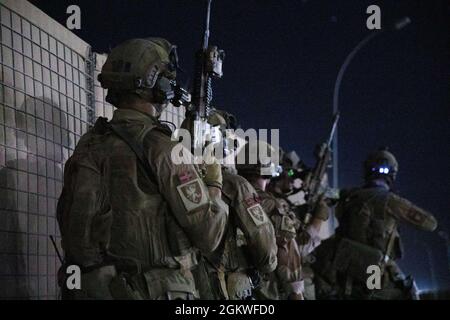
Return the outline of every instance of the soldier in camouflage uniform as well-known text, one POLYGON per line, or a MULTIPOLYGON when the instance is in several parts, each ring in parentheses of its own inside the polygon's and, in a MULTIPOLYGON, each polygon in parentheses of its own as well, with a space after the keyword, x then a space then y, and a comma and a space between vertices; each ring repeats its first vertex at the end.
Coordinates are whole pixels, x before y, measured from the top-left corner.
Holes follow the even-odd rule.
POLYGON ((110 123, 101 117, 92 129, 82 137, 73 154, 65 165, 64 188, 58 203, 58 222, 61 231, 65 260, 61 273, 65 273, 65 266, 74 264, 81 267, 81 290, 68 290, 62 282, 63 298, 70 299, 191 299, 198 296, 191 270, 197 263, 197 251, 207 254, 215 250, 223 236, 227 222, 228 208, 221 198, 222 178, 219 164, 206 165, 206 174, 202 175, 195 165, 185 164, 175 165, 171 158, 171 150, 177 144, 171 140, 171 130, 159 122, 158 118, 173 96, 177 63, 175 47, 162 38, 131 39, 113 49, 103 67, 99 79, 103 87, 108 89, 108 100, 117 108, 110 123))
MULTIPOLYGON (((301 254, 303 258, 309 255, 314 249, 320 245, 321 239, 319 235, 321 227, 324 221, 327 221, 329 217, 329 208, 325 200, 325 193, 319 198, 315 210, 315 212, 311 213, 311 218, 306 220, 305 217, 307 206, 295 204, 291 201, 291 196, 294 191, 293 187, 297 182, 291 175, 292 170, 296 169, 285 158, 283 153, 283 174, 278 177, 272 178, 267 190, 275 196, 284 200, 291 211, 295 213, 296 218, 300 221, 299 229, 297 238, 296 238, 301 250, 301 254)), ((304 197, 309 195, 303 195, 304 197)))
MULTIPOLYGON (((260 274, 266 274, 272 272, 277 267, 277 249, 273 227, 261 205, 257 193, 251 184, 245 179, 237 174, 234 164, 230 162, 222 167, 223 181, 222 193, 224 202, 228 204, 230 212, 226 233, 219 246, 213 253, 204 255, 202 263, 197 273, 197 281, 199 285, 202 299, 216 299, 247 300, 253 298, 253 289, 258 285, 260 274)), ((224 119, 230 119, 222 111, 215 111, 210 117, 209 121, 212 125, 221 127, 221 131, 225 133, 226 128, 230 128, 230 123, 224 119)), ((224 147, 224 154, 234 158, 232 149, 224 147)), ((223 142, 222 146, 227 145, 223 142)))
MULTIPOLYGON (((289 204, 282 196, 284 192, 288 192, 291 188, 289 179, 284 170, 282 172, 275 170, 271 163, 262 164, 259 160, 257 164, 238 164, 238 173, 250 181, 257 191, 262 206, 268 214, 275 229, 277 240, 278 251, 277 255, 278 259, 278 265, 276 271, 266 276, 257 293, 259 299, 277 299, 303 300, 303 293, 304 287, 302 275, 302 251, 307 251, 305 244, 309 244, 312 241, 310 236, 306 242, 299 246, 299 234, 306 232, 300 229, 301 223, 292 210, 289 204), (271 179, 275 180, 273 189, 279 194, 269 193, 266 189, 271 179)), ((274 150, 271 146, 260 140, 260 147, 274 150)))
POLYGON ((385 300, 400 299, 417 299, 417 294, 413 279, 403 275, 395 261, 400 258, 402 254, 398 229, 398 224, 402 222, 408 223, 426 231, 432 231, 436 229, 437 223, 433 215, 392 192, 392 188, 398 171, 398 162, 392 154, 384 148, 370 154, 364 163, 365 183, 363 187, 342 191, 336 214, 340 224, 336 232, 336 236, 324 242, 316 251, 317 260, 314 266, 316 274, 320 275, 317 279, 318 294, 320 298, 337 299, 381 299, 385 300), (378 266, 381 273, 381 288, 369 289, 367 268, 371 265, 378 266))
POLYGON ((308 194, 304 184, 310 177, 312 170, 307 168, 305 164, 300 159, 295 151, 291 151, 283 154, 282 161, 283 168, 289 178, 285 177, 287 182, 291 181, 292 185, 292 191, 288 188, 284 194, 281 190, 274 190, 289 203, 290 209, 295 212, 295 216, 302 222, 297 241, 301 249, 302 263, 302 276, 304 284, 304 298, 307 300, 315 300, 314 273, 311 267, 311 262, 314 261, 314 249, 320 245, 321 241, 320 233, 323 222, 327 220, 329 216, 329 210, 330 200, 326 196, 328 188, 326 173, 322 180, 321 189, 322 196, 319 197, 315 216, 311 219, 308 212, 310 209, 307 200, 308 194))

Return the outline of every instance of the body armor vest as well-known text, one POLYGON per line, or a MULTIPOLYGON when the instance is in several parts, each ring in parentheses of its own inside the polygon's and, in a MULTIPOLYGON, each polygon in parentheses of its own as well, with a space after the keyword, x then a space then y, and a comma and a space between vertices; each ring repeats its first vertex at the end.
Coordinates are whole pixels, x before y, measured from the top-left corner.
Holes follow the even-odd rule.
POLYGON ((394 259, 401 257, 401 253, 396 219, 392 216, 388 215, 386 208, 389 196, 389 191, 383 188, 377 187, 371 187, 353 190, 340 204, 337 209, 337 215, 340 216, 339 221, 340 225, 337 231, 338 235, 369 246, 378 250, 394 259))
MULTIPOLYGON (((58 204, 58 221, 60 225, 63 248, 68 261, 85 267, 102 263, 106 256, 118 259, 147 268, 180 268, 177 257, 191 254, 193 250, 188 239, 173 217, 166 202, 158 191, 158 187, 146 171, 129 145, 98 121, 93 129, 82 137, 65 168, 65 183, 62 195, 58 204)), ((145 151, 145 136, 158 126, 158 122, 152 123, 150 119, 146 123, 130 126, 121 124, 134 139, 145 151)))

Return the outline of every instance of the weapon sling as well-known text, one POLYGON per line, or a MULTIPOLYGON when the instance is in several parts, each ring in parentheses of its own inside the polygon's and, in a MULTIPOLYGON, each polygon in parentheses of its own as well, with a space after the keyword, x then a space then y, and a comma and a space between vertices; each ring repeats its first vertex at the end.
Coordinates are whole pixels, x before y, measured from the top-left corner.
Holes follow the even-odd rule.
POLYGON ((130 147, 135 154, 139 161, 143 167, 146 174, 150 180, 157 185, 156 179, 152 170, 149 164, 148 159, 142 146, 136 143, 134 138, 125 130, 119 126, 114 124, 108 123, 109 128, 130 147))

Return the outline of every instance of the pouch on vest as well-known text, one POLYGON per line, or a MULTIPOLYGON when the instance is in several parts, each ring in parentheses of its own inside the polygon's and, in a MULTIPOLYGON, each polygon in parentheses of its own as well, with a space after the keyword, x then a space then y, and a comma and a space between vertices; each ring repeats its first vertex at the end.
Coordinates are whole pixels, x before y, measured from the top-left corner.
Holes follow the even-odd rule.
POLYGON ((182 292, 198 297, 198 292, 196 291, 194 278, 191 272, 187 270, 183 271, 175 269, 152 269, 143 273, 149 293, 149 297, 151 300, 156 299, 161 299, 161 297, 167 297, 169 292, 182 292))
POLYGON ((344 273, 349 275, 356 280, 365 282, 368 276, 367 271, 368 266, 373 265, 381 265, 383 260, 384 255, 381 251, 361 243, 343 237, 338 244, 333 263, 337 272, 344 273))
POLYGON ((142 295, 137 288, 133 288, 129 281, 126 277, 124 273, 120 273, 113 278, 109 284, 109 288, 112 296, 117 300, 142 300, 144 299, 142 295))
POLYGON ((226 281, 228 294, 230 300, 244 300, 250 298, 252 295, 252 290, 253 288, 250 277, 244 272, 233 272, 228 274, 226 281))
MULTIPOLYGON (((184 231, 176 220, 173 214, 165 214, 165 221, 168 240, 169 245, 171 252, 174 256, 185 256, 191 254, 193 251, 193 246, 184 231)), ((188 268, 190 266, 183 266, 188 268)))

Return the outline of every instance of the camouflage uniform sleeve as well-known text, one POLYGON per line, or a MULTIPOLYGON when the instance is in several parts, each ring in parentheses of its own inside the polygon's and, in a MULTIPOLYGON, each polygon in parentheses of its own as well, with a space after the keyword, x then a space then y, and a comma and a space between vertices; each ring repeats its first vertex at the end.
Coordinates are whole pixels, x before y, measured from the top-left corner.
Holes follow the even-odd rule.
POLYGON ((253 264, 261 273, 268 273, 275 270, 277 263, 277 249, 274 229, 267 215, 263 209, 260 203, 256 192, 252 185, 246 180, 240 176, 228 174, 224 174, 224 184, 232 184, 232 187, 223 187, 229 189, 234 190, 235 194, 231 197, 233 207, 237 215, 237 224, 244 234, 247 242, 248 250, 253 264))
POLYGON ((278 246, 278 266, 276 270, 277 277, 279 280, 286 294, 289 295, 292 293, 299 294, 303 292, 304 286, 301 274, 301 254, 297 242, 293 239, 289 239, 282 244, 278 246))
POLYGON ((164 197, 171 211, 174 215, 176 220, 186 233, 193 245, 200 249, 204 254, 210 253, 216 249, 219 244, 224 232, 228 217, 228 206, 224 203, 220 197, 211 197, 209 193, 208 188, 202 180, 196 167, 191 164, 176 164, 172 161, 171 156, 172 148, 177 144, 171 141, 169 137, 163 133, 153 129, 152 132, 146 136, 146 141, 145 145, 148 146, 148 157, 151 168, 155 174, 160 194, 164 197))
POLYGON ((272 197, 268 193, 260 192, 259 194, 261 201, 263 207, 269 215, 274 227, 276 236, 278 265, 275 272, 280 283, 284 291, 288 296, 292 293, 299 294, 303 292, 303 282, 301 278, 301 254, 300 249, 295 239, 297 222, 295 216, 284 210, 282 210, 276 198, 272 197))
POLYGON ((320 236, 320 230, 324 221, 328 220, 330 210, 328 206, 325 202, 323 198, 321 198, 314 212, 312 221, 301 231, 305 237, 298 237, 302 257, 305 257, 315 250, 321 243, 322 239, 320 236), (300 238, 304 238, 304 241, 300 241, 300 238))
POLYGON ((301 233, 305 233, 304 237, 298 237, 303 239, 303 241, 299 241, 300 248, 302 257, 306 257, 307 256, 312 252, 320 245, 322 240, 319 234, 319 230, 313 226, 312 225, 308 225, 301 233), (306 242, 304 239, 307 239, 306 242))
POLYGON ((387 208, 387 213, 401 220, 409 223, 423 230, 428 231, 434 231, 437 227, 437 222, 434 216, 430 213, 420 208, 409 201, 397 195, 390 193, 386 204, 387 208))
POLYGON ((271 214, 276 208, 276 202, 275 198, 274 198, 267 193, 266 192, 260 191, 258 189, 258 195, 261 205, 266 213, 270 216, 270 212, 271 214))

